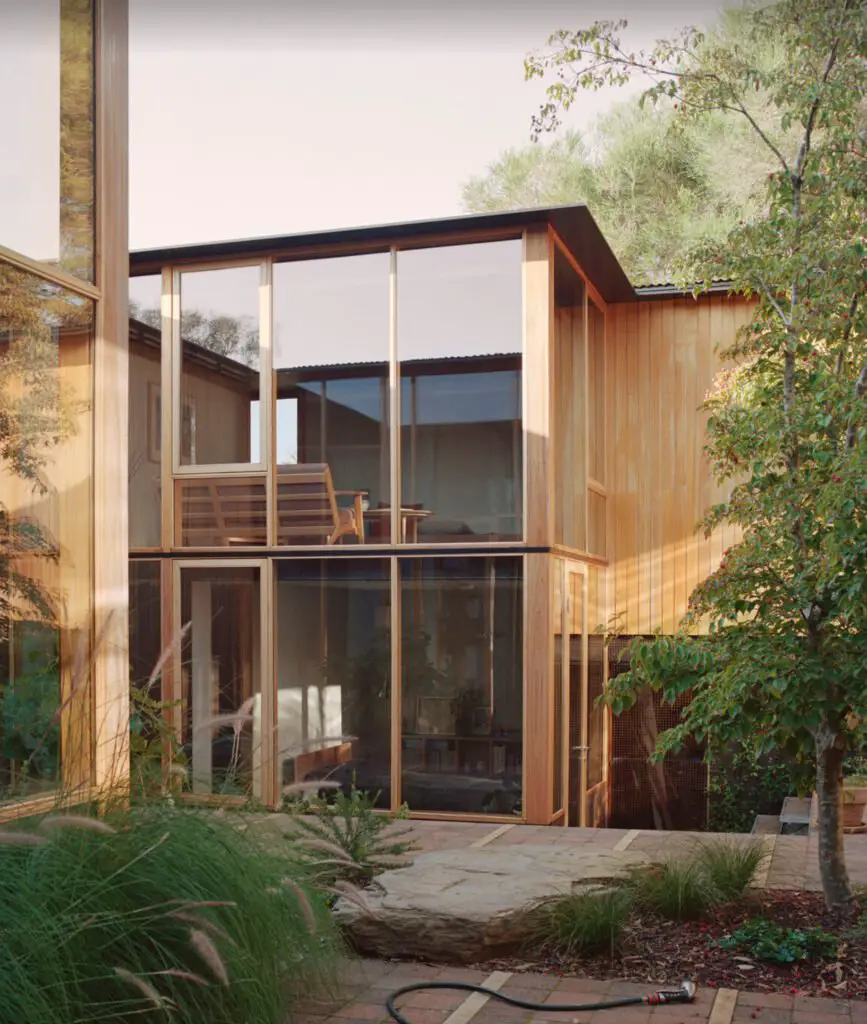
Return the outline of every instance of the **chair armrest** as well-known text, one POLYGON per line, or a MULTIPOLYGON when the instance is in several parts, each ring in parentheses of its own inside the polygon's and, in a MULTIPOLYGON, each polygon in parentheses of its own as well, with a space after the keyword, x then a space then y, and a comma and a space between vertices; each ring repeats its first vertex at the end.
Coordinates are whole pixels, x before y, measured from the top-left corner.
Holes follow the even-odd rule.
POLYGON ((333 493, 337 496, 368 496, 369 492, 366 490, 335 490, 333 493))

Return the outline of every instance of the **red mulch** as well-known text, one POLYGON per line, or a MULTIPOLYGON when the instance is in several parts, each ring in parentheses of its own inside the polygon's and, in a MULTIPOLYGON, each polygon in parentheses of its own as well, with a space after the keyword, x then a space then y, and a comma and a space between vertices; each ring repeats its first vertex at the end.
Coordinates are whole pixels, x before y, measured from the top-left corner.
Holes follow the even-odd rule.
POLYGON ((578 959, 562 957, 550 951, 533 958, 498 960, 484 965, 488 968, 598 979, 614 978, 652 985, 676 983, 686 978, 708 987, 862 999, 867 998, 867 935, 841 940, 836 959, 808 960, 789 965, 767 963, 747 957, 740 950, 723 950, 713 943, 748 919, 763 916, 789 928, 819 927, 836 936, 842 931, 828 915, 821 894, 786 890, 765 890, 750 898, 749 903, 716 909, 712 920, 689 923, 679 923, 646 917, 632 921, 622 953, 614 960, 605 956, 578 959))

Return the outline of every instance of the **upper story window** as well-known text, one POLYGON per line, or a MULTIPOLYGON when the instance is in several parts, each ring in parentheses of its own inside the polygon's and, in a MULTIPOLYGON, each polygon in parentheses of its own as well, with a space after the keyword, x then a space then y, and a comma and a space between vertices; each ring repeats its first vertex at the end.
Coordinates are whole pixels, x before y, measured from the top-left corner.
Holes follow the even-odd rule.
POLYGON ((276 493, 277 545, 373 542, 388 541, 391 467, 389 364, 390 340, 390 252, 279 263, 273 267, 273 288, 276 493))
POLYGON ((176 464, 182 466, 234 467, 259 465, 263 450, 262 387, 260 377, 260 269, 259 265, 184 272, 180 276, 179 332, 180 336, 180 402, 176 410, 174 439, 176 464))
POLYGON ((401 251, 397 255, 397 351, 400 378, 401 512, 403 539, 429 543, 455 543, 520 539, 522 532, 523 439, 522 434, 522 243, 517 240, 401 251))

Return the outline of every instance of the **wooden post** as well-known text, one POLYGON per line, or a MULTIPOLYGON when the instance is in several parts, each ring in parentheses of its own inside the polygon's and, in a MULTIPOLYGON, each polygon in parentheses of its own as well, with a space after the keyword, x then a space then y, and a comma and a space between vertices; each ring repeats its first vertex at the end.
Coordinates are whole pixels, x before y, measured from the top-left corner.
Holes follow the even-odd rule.
POLYGON ((129 784, 128 517, 128 10, 127 0, 96 0, 96 120, 97 186, 96 275, 102 298, 97 304, 94 346, 94 457, 93 491, 94 511, 94 623, 96 648, 93 666, 94 755, 93 782, 99 796, 126 792, 129 784))

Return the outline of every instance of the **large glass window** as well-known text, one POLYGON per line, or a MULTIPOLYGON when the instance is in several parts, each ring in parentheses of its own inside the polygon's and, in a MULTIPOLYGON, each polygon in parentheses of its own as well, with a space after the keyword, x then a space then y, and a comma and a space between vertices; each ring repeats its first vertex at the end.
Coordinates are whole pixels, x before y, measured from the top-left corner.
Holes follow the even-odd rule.
POLYGON ((519 558, 477 558, 401 559, 402 675, 402 797, 415 811, 520 814, 522 795, 523 716, 522 563, 519 558))
POLYGON ((129 476, 129 546, 134 549, 159 547, 161 540, 161 407, 161 303, 162 279, 160 273, 131 278, 129 282, 129 476))
POLYGON ((84 280, 94 280, 94 121, 93 0, 29 0, 3 3, 3 30, 0 36, 0 93, 3 97, 3 140, 5 157, 0 163, 0 221, 3 244, 38 260, 51 263, 84 280))
POLYGON ((262 429, 260 382, 259 290, 261 272, 257 265, 185 273, 181 275, 180 306, 181 365, 179 407, 174 410, 175 443, 181 466, 216 466, 257 464, 261 461, 262 429))
POLYGON ((391 662, 389 563, 385 560, 328 558, 277 562, 276 596, 278 761, 282 786, 326 778, 349 791, 353 785, 377 797, 378 806, 388 807, 391 799, 391 662))
POLYGON ((279 263, 273 269, 274 321, 273 359, 276 397, 277 543, 283 545, 389 541, 390 490, 389 395, 390 253, 375 253, 348 257, 279 263))
POLYGON ((397 258, 397 345, 401 383, 401 540, 436 543, 518 539, 523 535, 522 516, 522 247, 519 239, 489 243, 400 251, 397 258))
POLYGON ((0 801, 26 796, 57 784, 61 761, 86 761, 86 730, 63 730, 66 721, 87 719, 84 700, 92 595, 92 303, 0 262, 0 801))
POLYGON ((261 615, 259 570, 255 567, 181 568, 181 620, 188 628, 184 635, 181 656, 181 693, 183 712, 183 751, 189 766, 193 793, 261 796, 263 740, 261 693, 261 615))

